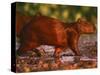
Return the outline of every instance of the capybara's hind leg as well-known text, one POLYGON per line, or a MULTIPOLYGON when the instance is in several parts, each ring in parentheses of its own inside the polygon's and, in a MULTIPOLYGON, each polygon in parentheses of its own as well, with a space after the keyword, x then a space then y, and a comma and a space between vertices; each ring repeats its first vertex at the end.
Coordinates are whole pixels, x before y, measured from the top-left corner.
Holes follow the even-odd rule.
MULTIPOLYGON (((21 45, 17 51, 17 54, 21 56, 22 54, 22 56, 26 54, 27 52, 32 50, 38 46, 36 43, 30 42, 28 43, 21 44, 21 45)), ((38 52, 38 51, 37 50, 37 52, 38 52)))

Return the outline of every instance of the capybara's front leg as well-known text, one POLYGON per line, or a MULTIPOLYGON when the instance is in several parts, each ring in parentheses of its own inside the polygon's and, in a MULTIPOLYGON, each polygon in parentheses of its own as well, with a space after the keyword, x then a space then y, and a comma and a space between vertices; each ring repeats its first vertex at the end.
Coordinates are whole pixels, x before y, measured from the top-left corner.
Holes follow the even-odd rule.
POLYGON ((81 55, 79 50, 78 45, 79 35, 75 34, 74 34, 70 37, 69 41, 69 45, 72 51, 74 52, 76 56, 80 56, 81 55))
POLYGON ((55 50, 54 54, 55 62, 58 66, 59 65, 61 64, 60 55, 61 51, 62 53, 62 48, 58 47, 56 47, 55 50))
POLYGON ((79 36, 77 35, 73 37, 72 37, 70 41, 70 46, 71 50, 75 53, 74 62, 79 62, 80 60, 80 58, 81 54, 79 50, 78 45, 79 36))

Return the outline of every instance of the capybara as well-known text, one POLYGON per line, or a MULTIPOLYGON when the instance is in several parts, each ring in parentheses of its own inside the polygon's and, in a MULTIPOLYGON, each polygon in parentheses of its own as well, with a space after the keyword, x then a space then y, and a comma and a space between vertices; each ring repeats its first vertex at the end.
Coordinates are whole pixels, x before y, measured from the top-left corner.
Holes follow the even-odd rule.
POLYGON ((80 55, 80 52, 78 48, 78 41, 81 34, 86 33, 93 33, 95 30, 94 26, 90 23, 87 21, 80 19, 79 18, 77 22, 69 23, 64 23, 57 19, 52 18, 45 16, 44 16, 40 14, 40 15, 33 16, 33 17, 30 22, 29 22, 22 27, 18 27, 22 29, 18 30, 20 31, 20 42, 21 44, 18 50, 17 49, 18 54, 22 54, 21 55, 25 53, 30 50, 33 50, 33 48, 36 52, 36 49, 35 48, 41 45, 50 45, 55 46, 55 50, 54 55, 56 59, 56 60, 59 64, 60 60, 59 61, 60 56, 60 53, 65 49, 69 47, 76 55, 80 55))

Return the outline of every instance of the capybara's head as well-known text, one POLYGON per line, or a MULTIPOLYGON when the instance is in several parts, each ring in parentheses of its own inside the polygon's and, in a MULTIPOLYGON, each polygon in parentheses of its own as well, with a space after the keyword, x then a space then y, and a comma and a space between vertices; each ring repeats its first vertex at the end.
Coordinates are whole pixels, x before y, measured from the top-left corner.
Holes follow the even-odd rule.
POLYGON ((80 33, 84 34, 95 33, 96 29, 94 25, 85 19, 79 18, 77 21, 78 28, 80 32, 80 33))

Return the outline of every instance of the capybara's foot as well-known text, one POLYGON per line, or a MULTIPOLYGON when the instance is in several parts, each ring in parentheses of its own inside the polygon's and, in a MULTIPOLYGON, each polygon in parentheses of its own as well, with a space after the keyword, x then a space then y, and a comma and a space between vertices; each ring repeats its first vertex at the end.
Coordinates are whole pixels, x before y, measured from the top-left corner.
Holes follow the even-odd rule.
POLYGON ((33 49, 33 51, 38 55, 36 56, 41 57, 42 56, 39 50, 37 49, 33 49))
POLYGON ((74 62, 76 62, 76 63, 80 61, 80 56, 75 56, 74 58, 74 62))
POLYGON ((80 53, 76 54, 76 56, 81 57, 83 55, 79 52, 80 53))

